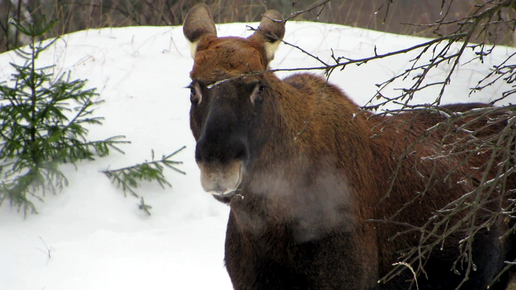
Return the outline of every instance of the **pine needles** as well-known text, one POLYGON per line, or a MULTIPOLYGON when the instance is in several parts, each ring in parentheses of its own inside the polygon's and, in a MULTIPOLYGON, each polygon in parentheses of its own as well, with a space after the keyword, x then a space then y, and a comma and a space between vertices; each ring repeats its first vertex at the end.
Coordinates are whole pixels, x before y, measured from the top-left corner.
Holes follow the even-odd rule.
MULTIPOLYGON (((17 49, 16 53, 26 61, 23 65, 11 63, 15 71, 9 81, 0 82, 0 149, 0 206, 6 200, 25 212, 37 213, 33 200, 42 200, 47 191, 54 193, 60 192, 68 183, 66 177, 59 169, 59 165, 65 163, 75 164, 79 161, 107 156, 113 150, 124 153, 117 145, 128 143, 121 135, 110 137, 104 140, 91 141, 87 139, 88 130, 85 126, 101 125, 104 119, 94 115, 94 108, 103 103, 95 89, 87 89, 85 80, 72 80, 69 72, 58 76, 48 73, 52 67, 37 68, 36 61, 41 52, 54 43, 56 39, 49 41, 45 45, 35 40, 53 27, 55 20, 46 23, 44 19, 37 23, 27 23, 23 25, 15 20, 9 21, 18 31, 31 38, 31 44, 26 49, 17 49)), ((154 152, 152 152, 152 161, 114 170, 102 171, 119 187, 140 199, 140 208, 150 215, 151 206, 146 204, 135 191, 140 181, 158 182, 163 188, 172 186, 165 178, 163 170, 169 168, 183 174, 175 165, 183 163, 169 159, 186 147, 182 147, 170 155, 164 156, 159 160, 154 160, 154 152)))
POLYGON ((171 187, 171 184, 166 179, 163 172, 166 167, 182 174, 187 174, 174 166, 183 162, 170 160, 170 158, 185 148, 185 146, 166 156, 165 155, 159 160, 154 160, 154 151, 152 151, 152 161, 146 161, 142 163, 118 169, 102 171, 114 183, 120 188, 121 187, 126 196, 128 192, 137 198, 140 198, 141 204, 138 206, 143 210, 149 215, 150 215, 149 209, 152 207, 144 203, 143 197, 140 197, 135 191, 140 181, 158 182, 163 189, 166 186, 171 187))
POLYGON ((101 171, 119 187, 122 187, 124 194, 129 193, 138 198, 140 196, 134 191, 138 186, 138 182, 141 181, 158 182, 163 189, 166 185, 170 187, 172 186, 165 178, 163 174, 164 167, 167 167, 176 171, 182 174, 186 173, 173 166, 177 164, 183 164, 179 161, 168 160, 173 156, 185 148, 185 145, 173 153, 167 156, 163 156, 160 160, 154 160, 154 151, 152 151, 152 161, 146 161, 142 163, 131 166, 118 169, 101 171))
POLYGON ((123 152, 116 146, 130 142, 121 140, 124 136, 115 136, 101 141, 87 141, 88 130, 85 125, 102 125, 103 118, 94 116, 94 107, 102 103, 94 89, 86 89, 86 80, 71 80, 70 73, 64 73, 56 77, 48 72, 51 67, 38 68, 35 61, 41 53, 53 43, 55 39, 43 46, 41 42, 36 42, 36 38, 42 35, 54 25, 55 21, 47 23, 43 20, 35 24, 29 23, 24 25, 14 20, 10 22, 20 32, 31 38, 31 43, 28 48, 15 50, 25 61, 24 65, 11 64, 15 71, 11 76, 11 81, 0 83, 0 118, 2 122, 0 126, 0 205, 6 200, 23 211, 25 215, 28 212, 37 213, 36 208, 30 197, 41 200, 47 190, 56 193, 69 184, 66 177, 59 169, 59 163, 75 163, 82 160, 93 160, 95 156, 105 157, 112 150, 123 152))

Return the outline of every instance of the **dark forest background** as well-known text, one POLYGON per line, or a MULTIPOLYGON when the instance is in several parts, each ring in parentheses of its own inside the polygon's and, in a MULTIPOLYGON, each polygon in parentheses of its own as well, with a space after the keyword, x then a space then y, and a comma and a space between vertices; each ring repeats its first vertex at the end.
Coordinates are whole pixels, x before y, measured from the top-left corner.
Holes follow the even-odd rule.
MULTIPOLYGON (((295 12, 305 10, 324 1, 304 0, 293 1, 289 0, 207 0, 203 1, 181 0, 149 0, 145 1, 125 0, 0 0, 0 53, 27 43, 9 24, 11 18, 36 23, 44 17, 48 19, 59 19, 56 25, 44 36, 47 38, 90 28, 133 26, 155 26, 180 25, 189 9, 196 4, 204 2, 209 5, 217 23, 260 21, 263 12, 267 9, 276 9, 286 17, 295 12)), ((395 33, 428 37, 435 37, 434 28, 427 25, 441 19, 459 19, 472 14, 480 5, 491 1, 481 0, 441 1, 436 0, 332 0, 323 5, 298 16, 295 20, 307 20, 341 24, 395 33)), ((503 33, 493 33, 497 39, 491 39, 498 44, 515 45, 514 28, 513 28, 503 33)), ((516 17, 513 9, 504 9, 502 17, 512 19, 516 17)), ((454 26, 447 26, 446 29, 453 30, 454 26)), ((448 32, 441 27, 440 33, 448 32)))

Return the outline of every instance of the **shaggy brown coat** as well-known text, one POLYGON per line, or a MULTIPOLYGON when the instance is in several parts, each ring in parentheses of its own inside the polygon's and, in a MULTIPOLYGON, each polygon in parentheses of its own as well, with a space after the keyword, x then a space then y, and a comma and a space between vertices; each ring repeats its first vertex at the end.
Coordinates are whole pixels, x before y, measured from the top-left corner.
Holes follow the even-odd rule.
MULTIPOLYGON (((407 229, 407 225, 422 227, 435 212, 474 188, 477 184, 456 182, 462 177, 472 175, 471 180, 480 180, 480 173, 469 168, 482 165, 489 154, 471 157, 468 164, 460 165, 462 156, 430 161, 421 159, 442 149, 443 129, 429 135, 423 143, 416 142, 426 129, 445 119, 437 113, 417 111, 400 115, 383 125, 387 118, 363 112, 339 89, 314 74, 297 74, 280 81, 273 73, 253 73, 267 70, 275 48, 284 33, 284 24, 276 11, 267 12, 256 32, 248 38, 218 37, 208 7, 199 4, 191 10, 184 24, 185 37, 191 42, 194 64, 191 74, 191 129, 197 142, 196 160, 201 170, 201 180, 203 187, 221 201, 229 204, 231 208, 226 237, 225 262, 234 287, 238 290, 341 289, 415 289, 409 268, 390 281, 378 283, 379 279, 388 273, 403 252, 419 245, 419 233, 415 231, 390 239, 396 234, 407 229), (440 180, 456 167, 450 178, 451 182, 437 182, 422 195, 428 180, 440 180), (373 222, 391 217, 409 201, 413 201, 388 223, 373 222), (398 165, 398 159, 411 144, 416 144, 398 165), (397 172, 390 195, 386 197, 393 172, 397 172)), ((503 261, 511 255, 511 241, 498 239, 510 226, 505 220, 497 220, 488 231, 477 232, 473 246, 473 261, 477 267, 461 289, 485 289, 503 266, 503 261)), ((431 252, 430 257, 421 261, 427 274, 418 276, 418 289, 454 289, 465 276, 450 271, 459 254, 458 245, 464 234, 458 231, 431 252)), ((463 111, 484 105, 478 104, 449 105, 444 110, 463 111)), ((494 289, 505 289, 508 278, 506 274, 494 289)), ((451 224, 466 213, 460 213, 452 219, 451 224)), ((485 218, 479 215, 475 222, 482 222, 485 218)), ((514 181, 507 185, 516 188, 514 181)))

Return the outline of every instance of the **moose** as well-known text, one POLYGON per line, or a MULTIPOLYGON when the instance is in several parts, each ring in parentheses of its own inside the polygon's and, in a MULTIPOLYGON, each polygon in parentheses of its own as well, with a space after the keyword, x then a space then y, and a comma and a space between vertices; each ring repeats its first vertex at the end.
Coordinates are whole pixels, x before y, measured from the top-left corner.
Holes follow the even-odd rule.
MULTIPOLYGON (((423 158, 440 149, 444 132, 437 131, 419 144, 416 139, 428 128, 443 120, 442 113, 416 111, 403 113, 396 117, 378 115, 362 110, 336 86, 329 83, 322 77, 309 73, 298 73, 281 80, 267 69, 285 33, 285 23, 280 13, 271 9, 266 12, 254 33, 248 37, 219 37, 209 8, 204 4, 198 4, 191 9, 184 21, 183 32, 191 47, 194 63, 190 75, 190 127, 196 142, 195 159, 199 168, 202 188, 216 199, 231 206, 225 244, 225 264, 234 288, 240 290, 338 289, 486 289, 505 289, 510 278, 509 271, 496 277, 505 266, 504 261, 515 258, 510 235, 501 236, 513 226, 512 217, 501 218, 476 234, 470 248, 474 269, 468 272, 455 263, 463 253, 457 244, 465 237, 465 231, 455 231, 441 243, 412 264, 398 266, 403 269, 389 279, 382 279, 408 249, 420 246, 418 231, 405 231, 407 225, 418 227, 426 223, 433 213, 471 190, 476 185, 471 182, 435 182, 429 188, 425 180, 447 176, 449 180, 471 175, 473 180, 479 180, 478 173, 470 168, 483 164, 489 154, 471 156, 467 164, 461 164, 459 157, 451 156, 445 160, 427 160, 423 158), (417 144, 402 158, 395 158, 406 152, 407 144, 417 144), (379 125, 387 120, 391 121, 379 131, 379 125), (387 217, 393 217, 391 222, 379 222, 387 217)), ((481 104, 444 105, 443 110, 464 111, 485 106, 481 104)), ((515 178, 510 176, 506 188, 516 188, 515 178)), ((480 213, 472 221, 480 223, 486 219, 480 213)), ((457 213, 456 218, 467 213, 457 213)))

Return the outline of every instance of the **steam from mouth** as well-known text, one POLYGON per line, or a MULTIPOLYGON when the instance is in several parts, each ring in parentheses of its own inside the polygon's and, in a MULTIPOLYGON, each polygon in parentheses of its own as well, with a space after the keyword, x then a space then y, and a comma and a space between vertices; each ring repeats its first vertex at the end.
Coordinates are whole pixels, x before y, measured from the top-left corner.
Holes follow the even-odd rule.
POLYGON ((201 185, 205 191, 215 196, 224 197, 228 197, 234 195, 242 181, 244 170, 244 165, 242 161, 233 161, 226 165, 215 164, 198 163, 201 173, 201 185))

